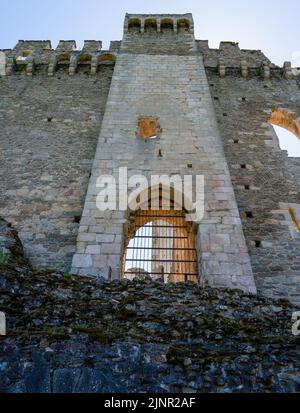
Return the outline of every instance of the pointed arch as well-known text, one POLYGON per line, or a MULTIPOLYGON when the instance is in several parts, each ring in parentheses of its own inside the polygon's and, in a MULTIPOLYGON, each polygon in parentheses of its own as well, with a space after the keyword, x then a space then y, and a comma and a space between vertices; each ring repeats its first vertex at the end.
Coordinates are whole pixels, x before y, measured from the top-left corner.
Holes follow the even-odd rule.
POLYGON ((125 226, 123 269, 123 276, 130 279, 138 277, 142 277, 149 276, 155 279, 159 278, 166 282, 183 282, 187 281, 198 282, 198 270, 196 244, 195 227, 193 222, 187 221, 187 212, 184 208, 182 202, 188 203, 188 200, 183 201, 184 194, 173 188, 169 188, 170 200, 170 206, 165 209, 164 200, 166 194, 163 190, 162 185, 158 185, 142 190, 139 195, 142 201, 137 209, 131 210, 128 222, 125 226), (156 204, 154 210, 152 204, 156 204))
MULTIPOLYGON (((183 191, 182 185, 179 191, 175 183, 173 186, 171 181, 166 184, 162 182, 156 185, 151 186, 141 190, 138 195, 142 201, 138 209, 140 208, 145 210, 152 209, 155 205, 155 209, 161 208, 164 201, 170 202, 170 208, 177 210, 182 210, 187 215, 194 210, 194 206, 192 201, 183 191)), ((129 196, 129 207, 134 213, 135 207, 134 209, 135 200, 131 200, 129 196)))

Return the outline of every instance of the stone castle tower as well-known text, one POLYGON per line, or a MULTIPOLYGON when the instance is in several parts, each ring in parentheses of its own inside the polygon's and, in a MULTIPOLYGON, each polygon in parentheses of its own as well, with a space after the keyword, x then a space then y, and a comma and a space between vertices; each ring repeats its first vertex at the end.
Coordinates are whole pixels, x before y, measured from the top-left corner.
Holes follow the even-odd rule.
MULTIPOLYGON (((86 41, 83 50, 76 50, 75 41, 61 41, 56 50, 52 50, 50 41, 20 41, 14 49, 0 51, 1 192, 0 215, 17 228, 30 262, 37 268, 56 267, 78 274, 118 279, 124 275, 124 254, 137 229, 150 222, 151 218, 126 211, 100 211, 96 205, 98 177, 104 175, 118 176, 119 168, 127 167, 129 176, 141 174, 150 179, 151 175, 203 175, 205 180, 205 214, 203 219, 185 228, 187 244, 176 243, 177 258, 197 267, 197 280, 218 287, 238 288, 276 297, 285 297, 300 304, 300 159, 288 157, 281 149, 272 124, 284 127, 300 138, 300 74, 287 62, 282 69, 270 62, 260 50, 240 50, 237 43, 221 42, 219 50, 210 49, 207 41, 195 40, 192 14, 180 15, 126 15, 123 40, 112 42, 109 51, 102 51, 100 41, 86 41), (155 139, 140 139, 142 123, 154 128, 155 139), (187 252, 195 255, 195 264, 187 252)), ((151 217, 156 223, 167 222, 166 228, 182 217, 172 216, 151 217)), ((182 225, 174 231, 167 228, 165 234, 176 233, 181 240, 182 225)), ((160 254, 172 262, 174 256, 164 252, 160 254)), ((172 249, 167 241, 165 251, 172 249)), ((185 271, 178 269, 180 276, 185 271)))

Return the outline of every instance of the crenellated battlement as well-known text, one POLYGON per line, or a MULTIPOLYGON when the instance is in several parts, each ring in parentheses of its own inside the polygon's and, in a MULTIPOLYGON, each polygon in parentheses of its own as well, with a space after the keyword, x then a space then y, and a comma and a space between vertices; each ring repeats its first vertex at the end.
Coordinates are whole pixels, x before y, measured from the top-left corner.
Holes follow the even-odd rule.
POLYGON ((207 40, 196 40, 194 36, 194 21, 191 13, 185 14, 126 14, 124 24, 124 33, 122 41, 112 41, 109 50, 102 50, 102 42, 95 40, 86 40, 82 49, 78 50, 75 40, 61 40, 54 50, 50 40, 20 40, 12 50, 0 50, 0 76, 10 75, 17 73, 25 72, 28 76, 32 76, 40 68, 51 77, 56 71, 63 70, 68 72, 71 77, 81 70, 93 76, 97 74, 100 64, 114 64, 119 54, 124 53, 158 55, 198 55, 203 58, 205 69, 218 72, 221 78, 231 75, 240 76, 245 79, 252 77, 259 77, 267 81, 273 76, 280 76, 287 80, 293 79, 298 74, 292 67, 290 62, 285 62, 282 68, 274 64, 259 50, 250 50, 240 49, 239 44, 231 41, 221 41, 218 49, 210 48, 207 40))
POLYGON ((178 55, 190 55, 197 52, 194 35, 194 23, 192 14, 126 14, 125 18, 123 39, 120 52, 137 54, 178 55))
POLYGON ((132 32, 138 32, 142 34, 146 32, 153 32, 162 33, 165 31, 171 30, 176 34, 180 32, 186 32, 194 34, 194 23, 192 14, 188 13, 189 14, 126 14, 124 26, 124 33, 125 35, 132 32))
POLYGON ((52 48, 51 41, 49 40, 42 40, 38 41, 34 40, 19 40, 17 44, 13 50, 22 51, 28 50, 33 51, 38 51, 40 52, 44 50, 51 50, 52 48))
POLYGON ((48 65, 47 72, 49 76, 53 76, 56 71, 60 69, 64 69, 68 71, 70 75, 74 75, 81 66, 90 71, 91 76, 96 74, 100 65, 105 64, 114 64, 119 51, 121 42, 115 41, 111 43, 109 50, 102 50, 102 42, 93 40, 85 40, 82 50, 77 50, 75 40, 61 40, 55 50, 53 49, 50 41, 28 41, 20 40, 17 44, 14 49, 0 50, 0 75, 7 76, 25 71, 28 76, 32 76, 36 68, 48 65))
POLYGON ((244 79, 248 79, 250 77, 260 77, 265 80, 269 80, 273 76, 280 76, 287 80, 292 80, 295 76, 295 70, 293 70, 290 62, 285 62, 283 67, 279 67, 270 61, 261 50, 256 50, 240 49, 239 43, 228 41, 221 41, 218 49, 210 48, 207 40, 196 40, 197 48, 203 57, 206 70, 218 71, 221 78, 223 78, 230 74, 238 75, 238 72, 244 79))
MULTIPOLYGON (((20 40, 17 44, 14 49, 8 49, 0 50, 0 76, 9 76, 15 73, 25 72, 28 76, 32 76, 38 67, 47 66, 47 72, 49 76, 53 76, 56 71, 64 69, 72 76, 81 68, 83 68, 92 75, 96 75, 100 65, 106 64, 114 64, 118 55, 122 49, 122 41, 112 41, 109 50, 102 50, 102 42, 94 40, 86 40, 82 49, 78 51, 75 40, 61 40, 55 49, 52 49, 51 41, 28 41, 20 40)), ((217 71, 222 78, 234 71, 238 71, 245 80, 251 76, 258 76, 268 81, 272 75, 281 76, 287 80, 294 79, 295 73, 290 62, 285 62, 283 67, 279 67, 274 64, 259 50, 252 50, 240 49, 239 44, 234 42, 222 41, 218 49, 210 48, 207 40, 196 40, 195 42, 198 53, 203 56, 204 64, 206 69, 217 71)), ((128 25, 134 18, 128 15, 127 21, 128 25)))

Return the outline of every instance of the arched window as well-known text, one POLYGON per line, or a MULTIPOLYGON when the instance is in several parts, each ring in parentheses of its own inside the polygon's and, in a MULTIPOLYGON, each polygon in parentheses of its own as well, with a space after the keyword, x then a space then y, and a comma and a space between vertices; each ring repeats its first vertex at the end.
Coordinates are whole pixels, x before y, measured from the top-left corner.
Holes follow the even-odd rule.
POLYGON ((148 276, 154 279, 162 279, 165 283, 172 282, 183 282, 187 281, 198 282, 198 276, 197 256, 195 246, 195 236, 193 232, 192 223, 186 221, 184 211, 178 211, 173 208, 167 211, 163 210, 141 210, 137 211, 131 224, 128 228, 125 246, 125 251, 123 275, 126 278, 132 279, 137 277, 141 278, 148 276))
POLYGON ((293 114, 286 111, 282 109, 274 109, 268 121, 273 127, 277 135, 281 149, 288 151, 288 155, 294 157, 300 157, 300 120, 296 118, 293 114))
POLYGON ((163 19, 161 23, 161 28, 162 32, 173 32, 174 30, 174 23, 172 19, 163 19))
POLYGON ((154 19, 149 19, 145 20, 145 32, 157 32, 157 21, 154 19))
POLYGON ((189 32, 190 30, 190 22, 188 20, 184 19, 179 19, 177 23, 179 33, 180 32, 189 32))
POLYGON ((135 32, 139 33, 141 30, 141 21, 138 19, 131 19, 128 24, 128 31, 131 32, 135 32))

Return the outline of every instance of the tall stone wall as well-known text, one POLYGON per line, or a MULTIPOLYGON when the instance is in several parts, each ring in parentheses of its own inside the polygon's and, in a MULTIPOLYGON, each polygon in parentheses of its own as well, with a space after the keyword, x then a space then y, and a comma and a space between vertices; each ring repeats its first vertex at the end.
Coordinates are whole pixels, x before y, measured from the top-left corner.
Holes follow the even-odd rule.
MULTIPOLYGON (((28 76, 27 65, 22 61, 15 63, 12 75, 0 77, 0 149, 0 215, 16 227, 28 258, 33 266, 55 268, 69 270, 75 247, 77 235, 94 154, 114 65, 100 64, 96 76, 90 76, 84 65, 73 78, 69 73, 69 66, 61 65, 55 72, 52 77, 48 76, 49 58, 47 51, 36 55, 38 63, 35 67, 34 76, 28 76)), ((14 50, 13 54, 18 55, 18 50, 14 50)))
POLYGON ((108 51, 101 51, 101 41, 86 41, 82 50, 77 50, 75 41, 61 41, 55 51, 49 41, 20 41, 14 49, 0 51, 0 215, 18 229, 27 257, 34 266, 69 269, 74 253, 73 269, 74 273, 120 277, 124 243, 124 227, 129 222, 127 213, 102 214, 95 209, 96 179, 100 173, 117 173, 118 167, 127 166, 130 173, 157 174, 204 174, 206 178, 206 217, 200 224, 197 242, 200 274, 204 283, 207 279, 214 286, 236 286, 255 292, 252 271, 259 291, 270 296, 285 296, 299 304, 300 290, 299 232, 295 224, 295 216, 300 223, 300 158, 290 158, 280 150, 277 137, 268 121, 274 109, 288 113, 286 128, 299 132, 300 81, 288 62, 281 68, 275 65, 259 50, 241 50, 235 42, 221 42, 219 49, 209 49, 208 41, 195 40, 192 14, 180 15, 126 15, 123 41, 112 42, 108 51), (159 140, 146 142, 136 138, 137 120, 141 116, 156 116, 163 131, 159 140), (290 213, 291 208, 295 212, 294 220, 290 213), (291 119, 296 119, 297 123, 290 125, 291 119), (115 78, 110 89, 112 74, 115 78), (99 138, 104 113, 103 127, 99 138))
POLYGON ((240 68, 233 65, 227 68, 225 77, 221 78, 217 68, 208 67, 207 72, 219 126, 224 145, 247 243, 250 253, 252 266, 258 290, 263 294, 278 297, 286 297, 296 302, 300 303, 300 257, 299 253, 300 239, 293 227, 293 223, 288 214, 289 206, 297 207, 300 203, 299 182, 300 158, 288 158, 287 153, 281 150, 275 131, 268 121, 274 108, 283 108, 299 117, 300 90, 296 79, 287 80, 283 78, 282 71, 278 68, 272 71, 270 79, 264 80, 257 70, 250 70, 246 79, 242 75, 240 68), (254 215, 249 218, 249 211, 254 215))
POLYGON ((300 159, 297 157, 290 157, 286 159, 285 160, 285 165, 284 167, 287 178, 292 181, 297 185, 297 190, 299 194, 300 192, 300 159))
MULTIPOLYGON (((73 273, 81 275, 99 275, 116 278, 121 277, 124 240, 124 226, 127 222, 127 212, 99 211, 96 205, 98 177, 107 174, 118 177, 118 168, 128 167, 128 176, 143 173, 150 183, 150 175, 205 175, 205 216, 200 225, 197 240, 200 280, 209 282, 212 286, 234 287, 256 292, 248 253, 222 144, 218 130, 208 84, 201 56, 195 54, 187 48, 185 56, 177 52, 177 41, 168 45, 168 53, 152 55, 152 41, 149 47, 149 38, 145 38, 143 53, 140 53, 140 45, 130 41, 131 33, 125 32, 124 39, 116 65, 103 121, 78 238, 77 251, 73 261, 73 273), (139 116, 156 116, 162 130, 160 138, 150 141, 139 139, 136 135, 139 116)), ((185 35, 189 45, 195 43, 191 27, 185 35)), ((157 33, 156 42, 161 37, 157 33)))

